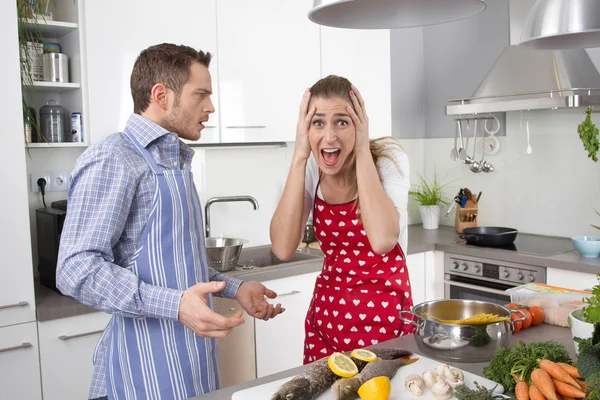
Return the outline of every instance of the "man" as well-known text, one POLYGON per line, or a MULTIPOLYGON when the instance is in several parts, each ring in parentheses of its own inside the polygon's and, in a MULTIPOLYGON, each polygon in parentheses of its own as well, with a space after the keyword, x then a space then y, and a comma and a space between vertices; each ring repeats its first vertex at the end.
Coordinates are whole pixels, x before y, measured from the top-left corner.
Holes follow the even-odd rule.
POLYGON ((279 304, 274 308, 264 297, 275 298, 276 294, 257 282, 245 282, 222 275, 207 266, 201 207, 190 169, 194 151, 178 139, 198 140, 210 113, 215 111, 210 98, 212 92, 211 77, 208 68, 212 55, 184 46, 161 44, 142 51, 135 63, 131 77, 134 112, 130 117, 123 132, 116 133, 91 146, 81 155, 69 180, 68 211, 62 234, 57 272, 57 285, 61 292, 77 299, 83 303, 113 315, 94 352, 94 372, 89 398, 132 399, 184 399, 218 389, 219 383, 215 338, 224 337, 234 328, 244 322, 241 311, 230 317, 224 317, 212 311, 212 294, 236 299, 252 317, 268 320, 284 311, 279 304))

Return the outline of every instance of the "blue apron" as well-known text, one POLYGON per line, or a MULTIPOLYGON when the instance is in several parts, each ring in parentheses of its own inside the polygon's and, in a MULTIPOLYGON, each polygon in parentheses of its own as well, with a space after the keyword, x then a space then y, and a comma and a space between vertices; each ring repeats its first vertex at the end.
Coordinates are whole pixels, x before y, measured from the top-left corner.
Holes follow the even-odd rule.
MULTIPOLYGON (((179 322, 150 318, 132 318, 114 315, 111 321, 105 357, 107 394, 109 399, 185 399, 218 389, 220 385, 215 339, 200 337, 179 322)), ((191 171, 163 170, 159 168, 148 150, 142 147, 131 132, 125 131, 127 135, 152 168, 157 184, 151 213, 139 243, 139 247, 127 267, 146 283, 158 286, 184 290, 200 282, 208 282, 208 270, 203 262, 206 253, 202 225, 202 208, 194 185, 191 171)), ((208 295, 208 304, 212 309, 212 297, 208 295)))

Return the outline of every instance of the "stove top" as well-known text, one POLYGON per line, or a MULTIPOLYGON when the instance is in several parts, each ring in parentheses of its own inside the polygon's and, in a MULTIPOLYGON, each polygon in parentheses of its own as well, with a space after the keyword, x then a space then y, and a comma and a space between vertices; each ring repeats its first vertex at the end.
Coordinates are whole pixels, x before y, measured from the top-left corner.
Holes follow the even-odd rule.
MULTIPOLYGON (((487 247, 488 248, 511 251, 517 251, 521 253, 545 257, 552 256, 574 250, 571 240, 567 238, 519 233, 516 239, 512 245, 503 247, 487 247)), ((465 241, 461 241, 460 244, 472 247, 485 247, 483 246, 467 245, 465 241)))

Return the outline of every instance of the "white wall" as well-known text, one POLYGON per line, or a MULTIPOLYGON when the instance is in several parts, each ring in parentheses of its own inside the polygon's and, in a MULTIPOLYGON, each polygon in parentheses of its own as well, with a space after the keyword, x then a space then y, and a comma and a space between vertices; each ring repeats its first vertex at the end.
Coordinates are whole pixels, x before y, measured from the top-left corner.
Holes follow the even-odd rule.
MULTIPOLYGON (((453 139, 430 139, 425 141, 425 162, 427 174, 431 174, 434 168, 444 177, 455 182, 449 186, 448 198, 453 197, 460 187, 467 187, 476 192, 483 191, 479 206, 480 225, 495 225, 512 227, 524 232, 548 235, 568 236, 600 233, 589 226, 590 222, 598 225, 600 218, 594 213, 593 206, 600 211, 600 166, 589 159, 577 134, 577 126, 586 117, 581 110, 575 111, 568 111, 509 113, 507 117, 507 136, 500 138, 501 144, 500 152, 494 156, 486 156, 486 160, 496 167, 493 173, 474 173, 459 161, 451 161, 449 153, 453 145, 453 139), (527 143, 524 122, 528 118, 530 127, 530 142, 533 151, 531 155, 526 154, 527 143)), ((443 222, 448 225, 454 225, 453 215, 443 222)))

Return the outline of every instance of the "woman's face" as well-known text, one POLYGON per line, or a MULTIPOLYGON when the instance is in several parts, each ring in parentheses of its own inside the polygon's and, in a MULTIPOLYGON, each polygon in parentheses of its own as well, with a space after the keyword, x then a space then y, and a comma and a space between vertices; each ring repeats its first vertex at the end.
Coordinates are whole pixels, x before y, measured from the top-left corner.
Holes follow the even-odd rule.
POLYGON ((349 99, 345 99, 341 97, 325 98, 317 97, 310 100, 309 107, 316 107, 315 113, 312 119, 309 131, 309 141, 312 152, 322 172, 328 175, 337 175, 347 163, 352 156, 355 143, 355 127, 347 110, 346 106, 352 106, 349 99))

